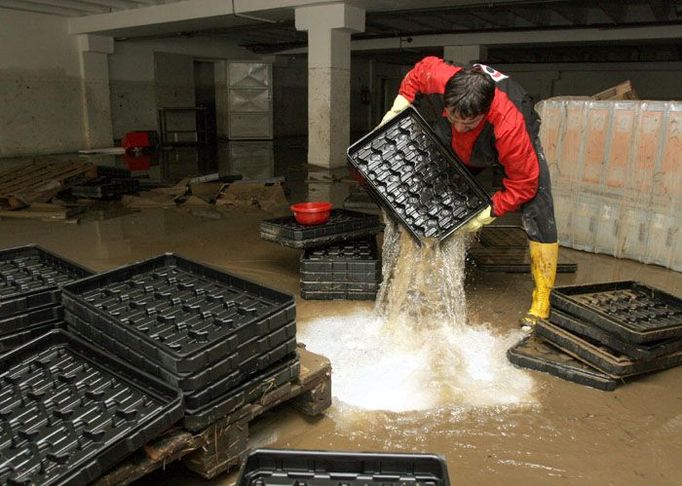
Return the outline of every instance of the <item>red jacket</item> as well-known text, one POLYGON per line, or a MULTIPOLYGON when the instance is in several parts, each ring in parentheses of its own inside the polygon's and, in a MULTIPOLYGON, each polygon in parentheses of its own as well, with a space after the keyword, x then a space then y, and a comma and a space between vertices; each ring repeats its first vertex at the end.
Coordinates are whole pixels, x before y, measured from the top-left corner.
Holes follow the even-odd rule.
POLYGON ((399 93, 411 102, 426 95, 434 108, 441 111, 438 124, 443 126, 443 120, 447 123, 452 148, 458 157, 469 167, 485 167, 497 162, 503 166, 505 173, 503 181, 504 189, 492 195, 494 215, 501 216, 508 212, 518 210, 521 205, 534 198, 538 189, 539 169, 538 157, 534 143, 537 138, 539 123, 528 94, 517 84, 504 75, 487 66, 482 67, 496 82, 496 89, 490 111, 478 127, 466 133, 457 133, 445 118, 443 96, 447 81, 463 68, 434 57, 425 57, 404 77, 399 93))

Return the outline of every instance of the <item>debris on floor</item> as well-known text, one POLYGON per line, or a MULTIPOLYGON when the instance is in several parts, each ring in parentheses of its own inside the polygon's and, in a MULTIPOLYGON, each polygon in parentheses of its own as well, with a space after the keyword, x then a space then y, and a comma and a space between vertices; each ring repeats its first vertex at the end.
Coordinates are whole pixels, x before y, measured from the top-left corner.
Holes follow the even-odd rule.
POLYGON ((224 185, 218 193, 215 202, 217 207, 228 209, 249 208, 261 209, 266 211, 285 210, 289 205, 285 195, 281 181, 257 181, 241 180, 233 183, 224 185))
POLYGON ((50 221, 78 222, 78 216, 87 210, 90 199, 113 199, 121 195, 139 191, 138 180, 133 178, 128 170, 104 166, 97 166, 89 162, 53 162, 49 161, 32 163, 0 173, 0 218, 23 219, 36 219, 50 221))

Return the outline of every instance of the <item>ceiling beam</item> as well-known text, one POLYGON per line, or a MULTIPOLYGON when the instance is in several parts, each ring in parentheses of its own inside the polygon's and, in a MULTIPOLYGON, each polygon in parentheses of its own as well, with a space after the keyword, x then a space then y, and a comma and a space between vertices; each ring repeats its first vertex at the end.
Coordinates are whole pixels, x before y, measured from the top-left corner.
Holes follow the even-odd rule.
POLYGON ((536 26, 547 25, 549 22, 549 12, 546 10, 534 8, 512 7, 507 9, 507 11, 520 18, 530 24, 536 26))
POLYGON ((649 5, 656 19, 660 21, 668 20, 672 9, 672 2, 669 0, 649 0, 649 5))
POLYGON ((379 33, 377 34, 386 33, 398 33, 400 32, 396 29, 381 22, 373 20, 366 19, 365 26, 365 33, 370 34, 379 33))
POLYGON ((460 12, 454 11, 452 12, 442 12, 440 16, 448 21, 452 23, 453 27, 449 30, 455 30, 455 26, 459 26, 467 30, 472 28, 477 29, 483 28, 485 23, 482 19, 470 15, 465 12, 460 12), (472 21, 475 22, 472 26, 472 21))
POLYGON ((513 28, 515 24, 513 17, 509 12, 499 9, 492 11, 484 9, 479 9, 468 12, 471 15, 487 23, 497 27, 508 28, 513 28))
POLYGON ((99 5, 110 8, 113 10, 122 10, 134 8, 138 8, 138 4, 132 0, 78 0, 84 3, 99 5))
POLYGON ((53 15, 65 17, 71 17, 83 15, 82 11, 68 9, 27 2, 20 0, 0 0, 0 8, 4 8, 21 11, 53 15))
POLYGON ((622 2, 615 0, 600 0, 595 3, 609 18, 615 24, 621 24, 625 20, 626 12, 627 5, 622 2))
POLYGON ((109 8, 94 5, 75 0, 20 0, 26 3, 35 4, 66 9, 84 14, 94 14, 108 12, 109 8))
MULTIPOLYGON (((448 45, 483 45, 487 46, 537 44, 560 44, 582 42, 602 42, 628 40, 632 41, 641 40, 678 39, 682 37, 682 25, 665 25, 661 26, 607 28, 581 28, 577 29, 565 28, 559 28, 502 32, 483 32, 469 33, 465 32, 448 34, 432 35, 414 35, 409 45, 416 48, 423 47, 440 47, 448 45)), ((363 51, 397 49, 401 48, 401 38, 392 38, 351 40, 351 47, 352 51, 363 51)), ((278 54, 301 54, 307 52, 306 48, 282 51, 278 54)))
POLYGON ((548 8, 571 23, 571 24, 580 26, 585 24, 587 18, 586 9, 576 5, 570 7, 562 5, 550 5, 546 7, 548 8))

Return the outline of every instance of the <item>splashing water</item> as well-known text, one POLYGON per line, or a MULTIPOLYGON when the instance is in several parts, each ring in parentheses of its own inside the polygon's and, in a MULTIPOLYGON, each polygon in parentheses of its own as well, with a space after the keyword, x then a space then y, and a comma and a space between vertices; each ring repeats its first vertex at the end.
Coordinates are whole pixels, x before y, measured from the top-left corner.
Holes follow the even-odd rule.
POLYGON ((333 364, 333 391, 336 399, 354 408, 399 412, 430 409, 443 406, 474 407, 530 403, 533 383, 531 378, 508 363, 505 351, 521 337, 521 331, 498 337, 489 327, 467 323, 464 287, 464 271, 467 237, 454 234, 441 245, 436 241, 425 241, 420 248, 406 231, 390 222, 386 225, 383 250, 383 280, 373 312, 361 312, 349 316, 321 318, 307 324, 299 336, 310 350, 326 355, 333 364))

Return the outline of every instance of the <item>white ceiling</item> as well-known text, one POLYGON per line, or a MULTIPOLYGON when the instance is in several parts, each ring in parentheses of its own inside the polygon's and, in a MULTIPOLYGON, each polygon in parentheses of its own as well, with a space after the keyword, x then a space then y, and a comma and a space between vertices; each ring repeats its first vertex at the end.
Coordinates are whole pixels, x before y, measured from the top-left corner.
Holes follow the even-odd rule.
POLYGON ((9 9, 39 13, 68 17, 75 17, 115 12, 125 10, 172 3, 182 0, 0 0, 0 7, 9 9))

